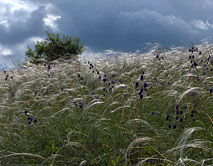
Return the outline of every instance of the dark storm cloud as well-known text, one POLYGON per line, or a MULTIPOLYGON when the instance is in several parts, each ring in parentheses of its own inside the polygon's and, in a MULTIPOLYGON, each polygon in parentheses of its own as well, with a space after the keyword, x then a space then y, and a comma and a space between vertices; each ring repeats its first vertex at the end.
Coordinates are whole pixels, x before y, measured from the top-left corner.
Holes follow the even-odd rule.
MULTIPOLYGON (((0 27, 0 34, 1 38, 0 39, 0 43, 2 43, 5 45, 12 45, 21 43, 28 38, 34 36, 39 36, 43 35, 44 30, 43 27, 43 23, 42 18, 44 17, 43 8, 44 7, 41 7, 37 10, 32 12, 31 15, 30 19, 24 20, 17 20, 13 22, 11 22, 9 30, 5 30, 5 28, 4 27, 0 27)), ((18 15, 22 13, 22 11, 20 11, 16 13, 18 15)))
POLYGON ((213 34, 213 19, 212 15, 213 1, 209 0, 180 0, 176 1, 168 0, 65 0, 61 1, 55 0, 40 0, 36 1, 28 0, 24 0, 22 4, 17 0, 10 0, 6 1, 0 0, 0 13, 0 50, 0 56, 2 51, 5 57, 10 52, 17 52, 17 46, 19 52, 23 58, 25 45, 29 44, 32 37, 46 38, 45 30, 73 36, 78 36, 87 46, 93 50, 98 51, 110 49, 133 52, 144 48, 147 42, 155 43, 157 42, 166 47, 173 45, 178 46, 188 44, 192 41, 196 42, 213 34), (26 9, 23 4, 27 5, 26 9))
POLYGON ((87 45, 93 49, 98 49, 100 50, 113 48, 114 49, 120 49, 126 51, 135 51, 136 49, 140 49, 148 42, 158 42, 165 46, 176 45, 183 45, 195 40, 198 41, 206 36, 213 31, 210 27, 204 31, 200 28, 196 28, 194 24, 200 22, 194 22, 197 20, 205 21, 206 20, 212 21, 211 10, 210 6, 213 4, 209 1, 197 0, 193 1, 185 0, 178 1, 162 0, 157 1, 155 0, 136 0, 132 1, 128 0, 119 0, 115 1, 109 0, 90 0, 86 1, 81 0, 77 1, 62 1, 64 2, 57 1, 53 2, 58 9, 63 9, 61 12, 62 17, 58 22, 60 26, 60 32, 72 35, 76 35, 86 42, 87 45))

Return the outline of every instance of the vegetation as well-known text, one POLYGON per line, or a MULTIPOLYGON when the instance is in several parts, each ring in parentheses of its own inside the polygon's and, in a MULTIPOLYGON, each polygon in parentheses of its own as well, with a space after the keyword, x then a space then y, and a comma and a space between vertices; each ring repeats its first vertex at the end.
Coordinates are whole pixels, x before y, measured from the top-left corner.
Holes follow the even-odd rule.
POLYGON ((175 165, 180 166, 209 166, 213 164, 213 119, 212 115, 213 105, 213 45, 204 44, 188 49, 176 48, 170 51, 156 49, 142 55, 132 54, 124 54, 118 57, 109 57, 104 55, 91 59, 82 57, 81 62, 77 59, 59 63, 36 65, 29 63, 24 64, 22 70, 1 72, 0 94, 0 160, 2 165, 42 165, 103 166, 171 166, 175 165))
POLYGON ((48 62, 59 59, 60 58, 66 59, 75 58, 84 51, 84 48, 83 43, 80 43, 80 39, 76 37, 74 38, 63 35, 63 38, 60 38, 60 36, 58 33, 55 35, 52 33, 47 32, 49 31, 45 31, 47 35, 46 41, 37 42, 37 43, 34 50, 32 49, 28 46, 28 48, 25 53, 26 59, 26 60, 30 60, 31 63, 37 64, 43 62, 42 60, 46 60, 46 62, 48 62))

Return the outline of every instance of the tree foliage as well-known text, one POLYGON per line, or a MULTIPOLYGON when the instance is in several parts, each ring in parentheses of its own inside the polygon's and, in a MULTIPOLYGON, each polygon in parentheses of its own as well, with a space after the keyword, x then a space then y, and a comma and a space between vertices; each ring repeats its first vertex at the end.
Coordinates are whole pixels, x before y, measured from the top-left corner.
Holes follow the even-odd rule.
POLYGON ((63 33, 63 38, 60 38, 60 36, 58 33, 56 34, 51 33, 47 31, 45 31, 47 35, 46 41, 37 41, 37 44, 35 44, 34 49, 34 50, 28 46, 28 48, 25 53, 26 59, 26 60, 30 60, 30 62, 36 64, 40 63, 40 60, 43 59, 49 62, 60 58, 67 59, 75 58, 85 50, 83 43, 80 43, 80 39, 77 37, 71 37, 65 36, 63 33))

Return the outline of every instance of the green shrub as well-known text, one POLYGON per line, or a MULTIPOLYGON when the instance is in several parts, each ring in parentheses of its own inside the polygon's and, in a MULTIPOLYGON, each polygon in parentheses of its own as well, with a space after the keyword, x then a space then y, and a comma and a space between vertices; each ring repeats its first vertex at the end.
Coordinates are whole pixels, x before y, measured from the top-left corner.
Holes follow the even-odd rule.
POLYGON ((70 37, 63 35, 63 38, 60 38, 60 36, 58 33, 55 35, 52 33, 47 32, 49 31, 45 31, 47 35, 46 41, 37 42, 37 43, 34 50, 28 46, 28 48, 26 52, 25 51, 26 60, 30 60, 30 62, 36 64, 41 63, 41 59, 43 59, 48 62, 59 59, 60 58, 64 59, 68 59, 75 58, 85 50, 83 43, 80 43, 80 39, 77 37, 70 37))

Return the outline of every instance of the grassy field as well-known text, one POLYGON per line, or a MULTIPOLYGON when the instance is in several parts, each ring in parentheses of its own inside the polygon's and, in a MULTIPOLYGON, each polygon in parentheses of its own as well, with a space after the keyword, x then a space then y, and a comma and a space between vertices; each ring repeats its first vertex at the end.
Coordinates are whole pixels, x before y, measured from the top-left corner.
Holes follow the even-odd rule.
POLYGON ((102 55, 91 58, 87 57, 81 57, 81 61, 55 61, 49 64, 42 64, 38 66, 27 63, 23 64, 21 70, 1 71, 0 94, 0 166, 24 165, 85 166, 142 166, 209 166, 213 164, 213 45, 207 44, 202 44, 189 49, 175 48, 169 51, 157 49, 141 55, 124 53, 120 56, 112 56, 102 55))

